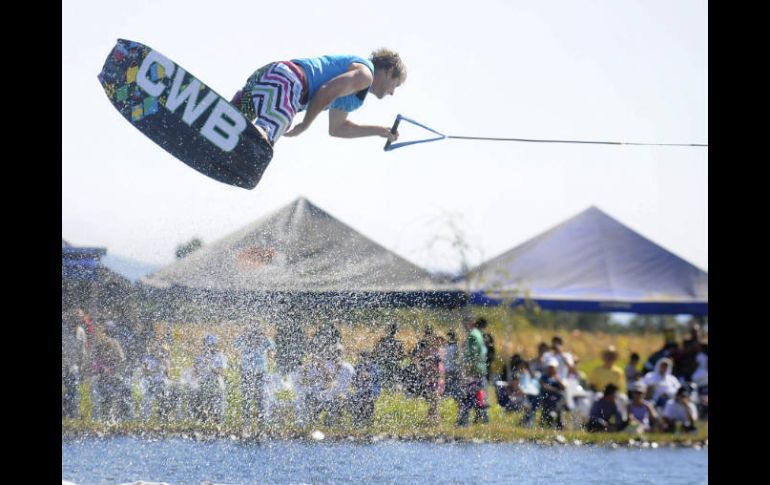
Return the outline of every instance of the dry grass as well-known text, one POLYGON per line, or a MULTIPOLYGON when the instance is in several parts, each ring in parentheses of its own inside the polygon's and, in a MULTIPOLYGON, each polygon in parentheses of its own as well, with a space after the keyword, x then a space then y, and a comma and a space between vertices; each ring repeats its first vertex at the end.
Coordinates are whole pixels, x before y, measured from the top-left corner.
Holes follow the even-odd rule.
MULTIPOLYGON (((619 351, 619 365, 625 366, 632 352, 637 352, 643 360, 662 346, 663 342, 662 336, 657 334, 636 335, 595 332, 541 330, 533 327, 527 323, 503 318, 486 315, 490 322, 489 331, 494 336, 497 352, 497 361, 493 366, 493 372, 499 372, 504 364, 515 352, 526 358, 535 357, 537 347, 540 342, 550 343, 552 336, 559 335, 564 339, 565 349, 577 357, 579 370, 587 372, 601 363, 600 355, 608 345, 614 345, 619 351)), ((226 355, 232 359, 238 359, 238 353, 233 342, 243 329, 242 323, 228 322, 212 324, 192 324, 156 322, 156 336, 170 335, 172 342, 172 361, 174 376, 183 368, 191 366, 193 357, 200 351, 203 338, 208 332, 217 336, 226 355)), ((386 326, 380 323, 372 325, 341 323, 338 327, 345 350, 345 358, 354 363, 358 360, 358 354, 362 351, 372 349, 377 340, 385 334, 386 326)), ((438 334, 443 335, 450 329, 455 329, 460 341, 464 340, 465 333, 458 321, 422 315, 422 318, 409 318, 401 321, 396 336, 403 344, 407 351, 414 347, 427 323, 433 325, 438 334)), ((317 329, 311 324, 306 331, 308 341, 317 329)), ((267 325, 267 333, 270 337, 275 338, 275 326, 267 325)))

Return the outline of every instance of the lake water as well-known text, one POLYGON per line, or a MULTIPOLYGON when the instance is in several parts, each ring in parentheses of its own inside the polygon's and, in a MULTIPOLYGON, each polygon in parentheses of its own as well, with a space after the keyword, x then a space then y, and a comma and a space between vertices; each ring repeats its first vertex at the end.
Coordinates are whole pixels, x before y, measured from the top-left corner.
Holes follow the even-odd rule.
POLYGON ((62 440, 62 479, 81 485, 130 483, 139 480, 198 485, 205 481, 228 484, 290 484, 390 483, 405 484, 422 483, 569 484, 633 485, 652 484, 683 485, 708 483, 708 449, 670 448, 647 449, 586 446, 543 446, 531 444, 467 443, 438 444, 432 443, 387 441, 370 444, 330 442, 277 441, 261 443, 244 443, 226 440, 202 441, 171 439, 151 440, 127 437, 104 439, 62 440))

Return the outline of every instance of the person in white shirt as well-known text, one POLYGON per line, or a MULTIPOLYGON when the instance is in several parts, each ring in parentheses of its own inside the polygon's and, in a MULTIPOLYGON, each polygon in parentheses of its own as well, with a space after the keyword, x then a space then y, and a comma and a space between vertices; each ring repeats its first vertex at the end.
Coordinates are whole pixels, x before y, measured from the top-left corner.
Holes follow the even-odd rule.
POLYGON ((658 360, 653 371, 647 373, 643 379, 643 383, 648 387, 648 394, 656 408, 662 408, 666 403, 666 401, 673 397, 682 384, 679 381, 672 373, 673 363, 671 359, 666 357, 658 360))
POLYGON ((565 381, 571 373, 575 373, 575 363, 572 354, 563 350, 563 339, 557 335, 552 338, 552 348, 541 356, 541 361, 546 368, 545 363, 555 358, 558 363, 558 375, 561 380, 565 381))
POLYGON ((690 390, 686 387, 681 387, 676 393, 675 397, 667 401, 663 413, 663 431, 670 432, 676 431, 676 423, 681 423, 682 430, 687 431, 697 431, 696 423, 698 416, 696 406, 690 400, 690 390))
POLYGON ((579 377, 576 366, 577 359, 569 352, 564 351, 563 346, 563 339, 559 336, 553 336, 551 350, 544 353, 541 358, 543 363, 548 362, 554 358, 558 363, 557 374, 562 382, 567 386, 564 394, 566 409, 571 411, 577 407, 578 401, 583 401, 583 405, 589 402, 585 397, 590 397, 583 388, 579 381, 579 377))
POLYGON ((351 364, 342 360, 342 347, 340 343, 331 349, 330 359, 326 359, 318 352, 309 353, 294 387, 295 395, 295 415, 300 426, 312 425, 323 411, 327 413, 324 423, 328 425, 337 421, 339 416, 346 405, 346 401, 355 375, 355 370, 351 364))

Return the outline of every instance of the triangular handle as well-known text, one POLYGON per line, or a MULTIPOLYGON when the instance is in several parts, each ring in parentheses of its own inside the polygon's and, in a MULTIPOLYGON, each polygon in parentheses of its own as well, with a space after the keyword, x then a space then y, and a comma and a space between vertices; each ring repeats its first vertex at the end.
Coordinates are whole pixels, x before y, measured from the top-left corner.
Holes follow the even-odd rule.
POLYGON ((439 137, 392 144, 390 140, 387 141, 384 147, 384 151, 390 151, 404 146, 440 140, 447 138, 447 136, 433 129, 400 114, 398 114, 391 130, 394 134, 401 120, 411 123, 422 128, 438 135, 439 137))

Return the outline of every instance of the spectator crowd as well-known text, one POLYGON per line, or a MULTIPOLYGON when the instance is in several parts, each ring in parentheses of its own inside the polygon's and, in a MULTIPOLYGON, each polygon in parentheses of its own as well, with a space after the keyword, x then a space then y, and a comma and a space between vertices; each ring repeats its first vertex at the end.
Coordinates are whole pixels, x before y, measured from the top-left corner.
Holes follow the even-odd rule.
POLYGON ((269 426, 279 408, 291 409, 297 424, 305 427, 319 422, 330 427, 348 421, 358 427, 373 423, 376 403, 384 390, 427 402, 426 424, 440 423, 439 406, 444 398, 456 401, 456 426, 490 422, 489 409, 492 398, 519 426, 563 429, 570 423, 591 432, 628 431, 635 433, 693 431, 708 417, 708 346, 697 323, 690 326, 690 335, 680 343, 668 337, 662 348, 643 361, 638 353, 630 352, 623 368, 619 363, 621 355, 613 345, 602 351, 601 363, 585 373, 577 369, 578 360, 559 335, 538 345, 531 357, 515 353, 497 373, 493 371, 496 353, 495 342, 484 318, 464 317, 462 335, 452 329, 442 336, 430 324, 423 328, 419 339, 410 351, 397 337, 398 325, 390 324, 380 339, 348 361, 339 330, 331 321, 319 325, 311 337, 302 326, 286 323, 278 324, 272 339, 264 322, 246 322, 232 344, 225 349, 216 335, 206 333, 189 365, 172 376, 172 340, 169 335, 155 335, 153 328, 120 321, 96 321, 79 308, 62 314, 62 419, 82 419, 89 413, 92 420, 113 422, 137 420, 224 422, 228 412, 228 396, 237 385, 240 396, 240 414, 245 426, 269 426), (84 388, 89 391, 90 411, 80 402, 84 388), (233 370, 239 381, 226 378, 233 370))

